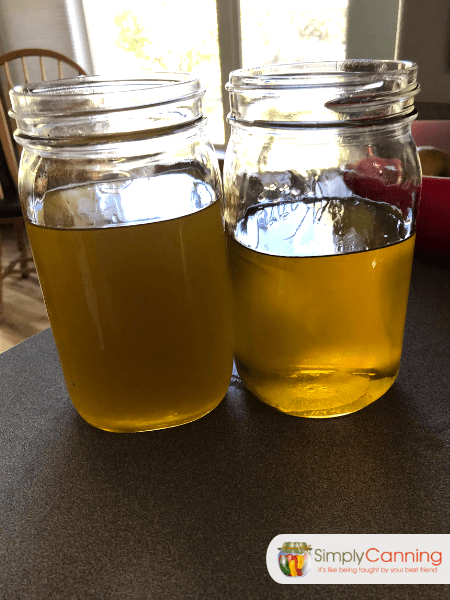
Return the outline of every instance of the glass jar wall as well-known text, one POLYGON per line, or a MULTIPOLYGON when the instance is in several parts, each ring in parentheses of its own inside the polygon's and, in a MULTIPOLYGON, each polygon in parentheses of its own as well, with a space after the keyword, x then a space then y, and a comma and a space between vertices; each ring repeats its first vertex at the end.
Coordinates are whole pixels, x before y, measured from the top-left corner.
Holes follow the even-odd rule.
POLYGON ((228 253, 232 274, 235 359, 238 371, 247 388, 267 404, 292 415, 311 417, 330 417, 354 412, 380 397, 394 382, 399 369, 415 234, 415 225, 421 182, 419 161, 410 130, 411 121, 415 118, 414 97, 418 91, 417 68, 413 63, 390 61, 346 61, 339 63, 305 63, 271 66, 231 72, 229 85, 231 136, 226 155, 224 177, 228 253))
POLYGON ((229 307, 229 286, 221 205, 222 195, 217 160, 206 133, 201 102, 203 91, 198 80, 187 74, 151 74, 147 80, 107 81, 94 77, 23 86, 12 91, 13 116, 18 121, 17 141, 24 147, 20 171, 20 195, 32 249, 69 395, 80 415, 93 426, 110 431, 140 431, 174 426, 197 419, 214 408, 226 394, 232 366, 229 307))

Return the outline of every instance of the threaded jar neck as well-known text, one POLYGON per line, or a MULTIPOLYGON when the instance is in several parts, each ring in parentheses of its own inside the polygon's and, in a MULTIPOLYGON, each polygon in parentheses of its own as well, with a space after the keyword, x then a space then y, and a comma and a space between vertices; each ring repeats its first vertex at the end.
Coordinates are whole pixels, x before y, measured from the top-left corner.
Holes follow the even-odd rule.
POLYGON ((377 122, 407 117, 415 114, 414 97, 420 90, 417 80, 417 65, 408 61, 347 60, 340 62, 327 62, 269 65, 251 69, 243 69, 231 72, 226 88, 229 92, 231 110, 228 120, 259 126, 366 126, 377 122))
POLYGON ((10 92, 12 105, 11 115, 17 122, 16 140, 24 146, 33 145, 33 140, 52 140, 70 144, 74 139, 108 137, 121 134, 172 129, 187 126, 202 119, 202 98, 204 91, 198 79, 187 73, 151 73, 147 79, 123 80, 106 80, 100 77, 79 77, 71 79, 22 85, 16 87, 10 92))

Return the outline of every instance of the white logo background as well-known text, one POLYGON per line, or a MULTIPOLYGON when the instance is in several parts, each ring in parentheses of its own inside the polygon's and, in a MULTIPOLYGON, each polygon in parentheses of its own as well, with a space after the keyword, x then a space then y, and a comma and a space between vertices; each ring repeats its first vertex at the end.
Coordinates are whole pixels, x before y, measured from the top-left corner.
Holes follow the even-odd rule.
POLYGON ((450 584, 450 535, 440 534, 363 534, 359 535, 319 534, 280 534, 271 541, 267 551, 266 560, 269 573, 276 582, 283 584, 297 584, 301 585, 316 584, 450 584), (312 547, 311 556, 312 560, 309 572, 303 577, 286 576, 280 569, 278 557, 281 548, 285 542, 305 542, 312 547))

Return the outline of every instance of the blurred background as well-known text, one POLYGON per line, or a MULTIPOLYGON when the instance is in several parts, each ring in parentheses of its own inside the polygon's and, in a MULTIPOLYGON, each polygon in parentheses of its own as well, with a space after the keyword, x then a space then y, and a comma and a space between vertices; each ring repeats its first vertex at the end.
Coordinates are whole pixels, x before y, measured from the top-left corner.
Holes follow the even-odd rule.
POLYGON ((316 60, 340 60, 347 58, 409 59, 418 62, 422 92, 418 99, 424 118, 448 118, 448 107, 441 105, 450 104, 450 2, 446 0, 295 0, 198 0, 194 3, 176 0, 54 0, 0 0, 0 53, 26 47, 48 48, 63 53, 77 62, 89 73, 115 77, 144 77, 147 71, 188 71, 198 74, 207 89, 205 110, 209 118, 210 135, 217 149, 224 149, 227 137, 226 115, 229 109, 224 86, 232 69, 264 64, 316 60))
MULTIPOLYGON (((418 62, 422 91, 416 100, 420 120, 450 121, 450 0, 276 0, 198 0, 194 3, 182 0, 8 0, 0 0, 0 54, 25 48, 43 48, 61 53, 78 63, 89 74, 117 78, 145 77, 149 71, 189 71, 198 75, 207 90, 204 107, 209 123, 209 134, 221 159, 224 155, 228 134, 226 119, 229 108, 225 87, 230 71, 243 67, 254 67, 264 64, 323 60, 340 61, 346 58, 403 59, 418 62)), ((25 279, 17 276, 1 277, 17 251, 13 226, 2 222, 0 226, 0 279, 3 301, 0 305, 0 353, 49 326, 37 276, 33 273, 25 279)), ((40 80, 39 62, 35 57, 28 62, 30 79, 40 80)), ((0 72, 0 86, 4 95, 5 73, 0 72)), ((446 129, 439 125, 440 137, 446 129)))

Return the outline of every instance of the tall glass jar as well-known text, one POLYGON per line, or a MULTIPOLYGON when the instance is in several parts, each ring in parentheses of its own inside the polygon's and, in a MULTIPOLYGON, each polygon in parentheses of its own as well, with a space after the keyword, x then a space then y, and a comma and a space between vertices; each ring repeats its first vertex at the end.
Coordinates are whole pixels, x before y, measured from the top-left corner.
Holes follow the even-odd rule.
POLYGON ((198 80, 188 74, 151 74, 147 80, 107 81, 95 77, 26 85, 12 90, 12 115, 17 121, 16 141, 24 147, 20 168, 19 191, 31 245, 69 395, 80 415, 89 423, 104 430, 125 432, 158 429, 186 423, 205 415, 219 403, 226 393, 232 369, 229 305, 229 286, 221 202, 221 184, 216 156, 206 134, 202 108, 203 91, 198 80))
POLYGON ((303 417, 330 417, 354 412, 380 397, 393 384, 399 369, 415 235, 415 224, 422 177, 417 152, 411 134, 411 122, 415 118, 414 97, 418 90, 416 65, 406 61, 353 61, 275 65, 232 72, 229 80, 231 136, 226 154, 224 176, 226 224, 229 260, 232 274, 235 363, 243 382, 258 398, 281 411, 303 417))

